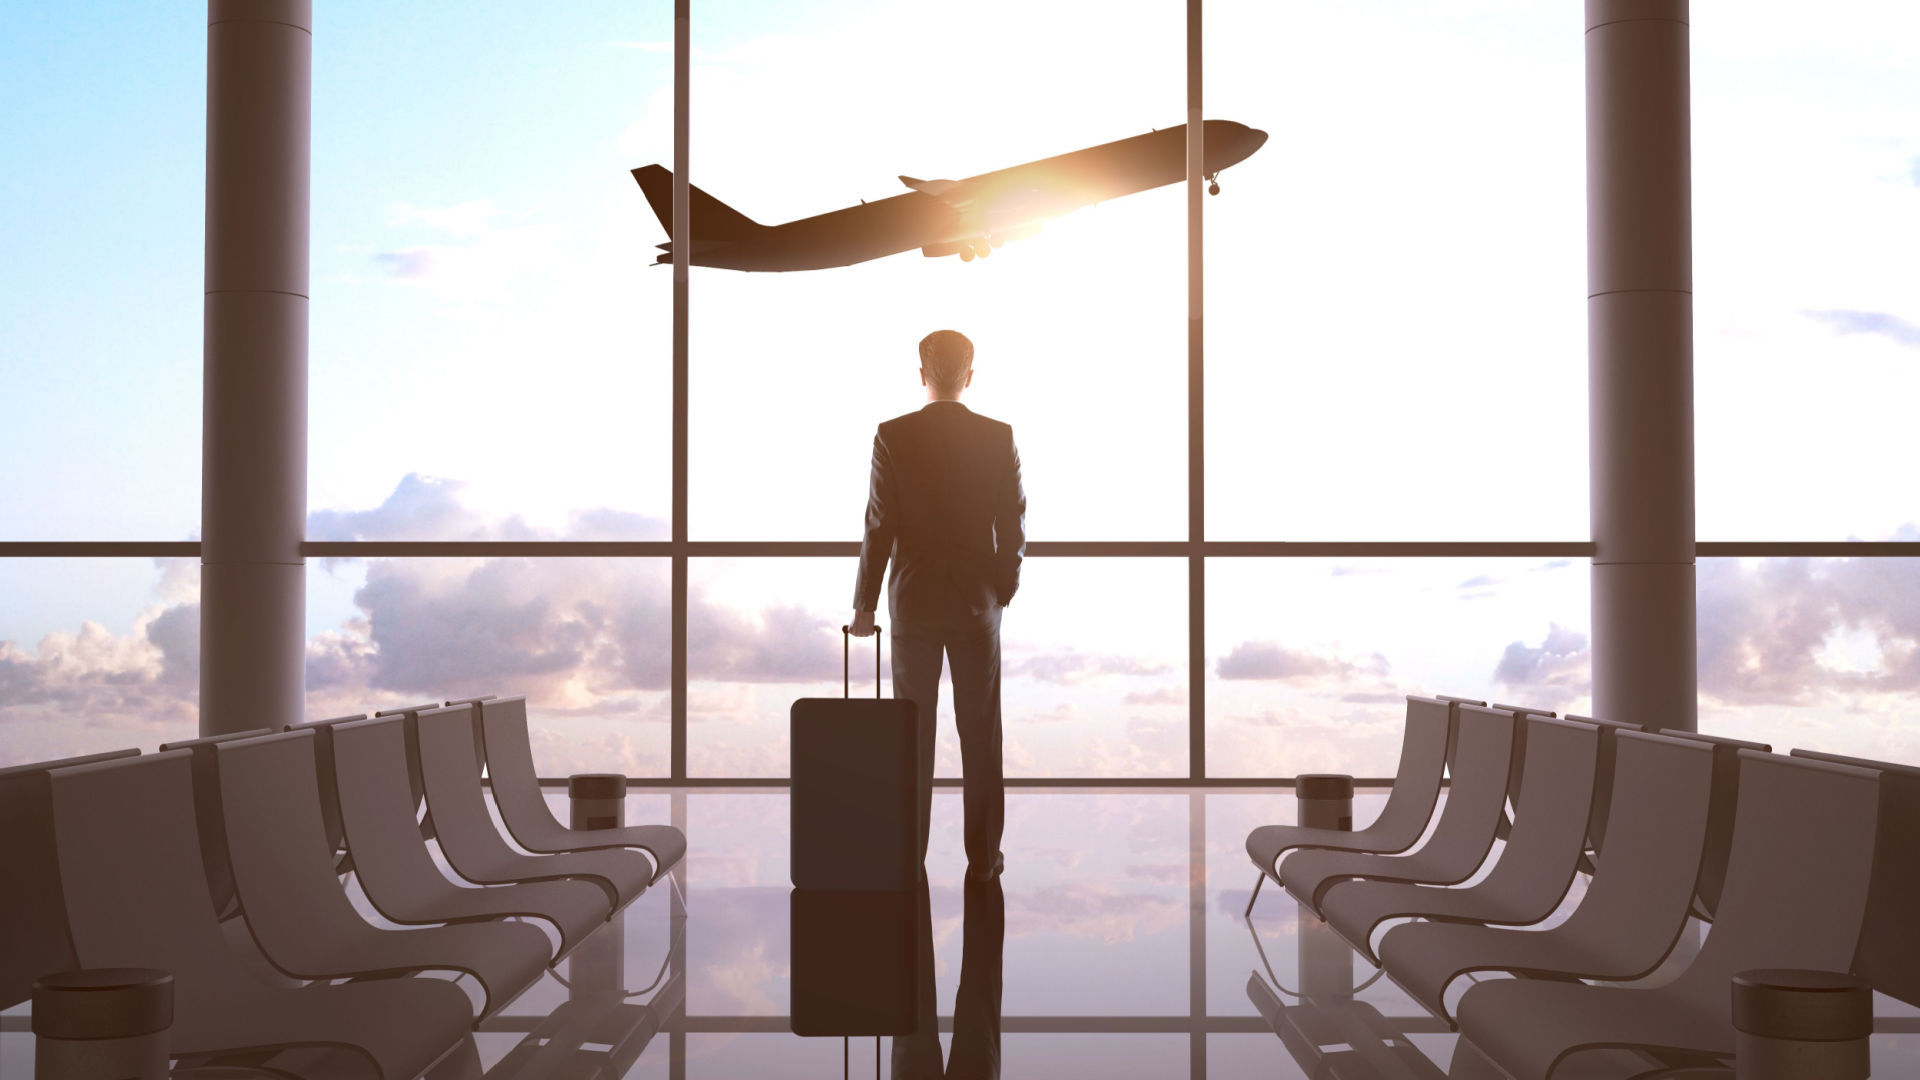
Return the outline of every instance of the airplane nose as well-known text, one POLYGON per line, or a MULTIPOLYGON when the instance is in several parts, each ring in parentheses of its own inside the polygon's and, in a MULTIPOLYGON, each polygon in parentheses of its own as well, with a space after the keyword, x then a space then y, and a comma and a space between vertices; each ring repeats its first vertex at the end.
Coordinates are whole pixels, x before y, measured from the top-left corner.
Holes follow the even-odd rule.
POLYGON ((1250 128, 1245 129, 1247 133, 1247 137, 1244 143, 1246 155, 1250 155, 1262 147, 1270 136, 1265 130, 1250 128))

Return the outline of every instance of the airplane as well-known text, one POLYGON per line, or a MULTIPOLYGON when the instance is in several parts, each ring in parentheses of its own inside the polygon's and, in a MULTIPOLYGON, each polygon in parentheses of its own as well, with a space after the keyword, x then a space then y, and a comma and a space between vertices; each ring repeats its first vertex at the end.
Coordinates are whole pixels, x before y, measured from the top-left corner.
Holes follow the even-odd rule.
MULTIPOLYGON (((800 271, 850 265, 919 248, 926 257, 958 256, 964 263, 985 256, 1003 243, 1036 233, 1044 221, 1087 205, 1173 183, 1186 177, 1186 128, 1184 124, 961 180, 924 180, 901 175, 907 193, 773 226, 759 224, 690 184, 691 265, 760 272, 800 271)), ((1268 139, 1267 133, 1230 120, 1204 121, 1204 174, 1211 194, 1219 194, 1218 173, 1254 154, 1268 139)), ((659 220, 671 235, 673 174, 658 164, 630 170, 659 220)), ((672 244, 661 242, 657 264, 672 263, 672 244)))

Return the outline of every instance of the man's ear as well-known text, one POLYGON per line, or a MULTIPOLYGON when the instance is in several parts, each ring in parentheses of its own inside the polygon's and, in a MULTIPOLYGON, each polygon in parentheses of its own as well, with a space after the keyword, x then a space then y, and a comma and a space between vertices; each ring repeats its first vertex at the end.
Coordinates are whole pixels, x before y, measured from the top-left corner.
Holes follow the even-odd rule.
POLYGON ((919 373, 921 385, 926 386, 926 374, 924 368, 922 368, 919 373))
POLYGON ((970 387, 971 382, 974 373, 972 369, 969 369, 963 387, 964 388, 970 387))

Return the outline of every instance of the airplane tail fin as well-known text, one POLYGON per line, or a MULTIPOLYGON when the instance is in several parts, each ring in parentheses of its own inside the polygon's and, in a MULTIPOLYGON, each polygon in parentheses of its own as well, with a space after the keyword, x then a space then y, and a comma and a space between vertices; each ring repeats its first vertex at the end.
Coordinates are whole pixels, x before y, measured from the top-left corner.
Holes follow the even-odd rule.
MULTIPOLYGON (((690 185, 690 224, 693 235, 698 241, 725 241, 741 239, 763 227, 697 187, 690 185)), ((672 235, 672 198, 673 176, 670 170, 656 164, 633 169, 632 174, 664 229, 672 235)))

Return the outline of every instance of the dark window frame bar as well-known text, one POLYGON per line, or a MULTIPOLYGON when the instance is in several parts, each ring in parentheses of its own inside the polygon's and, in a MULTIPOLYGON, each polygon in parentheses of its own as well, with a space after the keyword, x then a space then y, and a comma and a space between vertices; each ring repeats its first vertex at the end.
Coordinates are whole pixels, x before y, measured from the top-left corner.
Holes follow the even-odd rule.
MULTIPOLYGON (((1141 540, 1135 541, 1032 541, 1027 554, 1037 557, 1211 558, 1400 558, 1593 557, 1596 548, 1591 541, 1551 540, 1523 541, 1368 541, 1141 540)), ((675 557, 700 558, 857 557, 859 541, 700 540, 568 541, 307 541, 300 547, 307 558, 417 558, 518 556, 569 558, 675 557)), ((1696 543, 1697 558, 1920 558, 1920 541, 1703 541, 1696 543)), ((38 558, 201 557, 199 541, 28 541, 0 541, 0 558, 38 558)))

